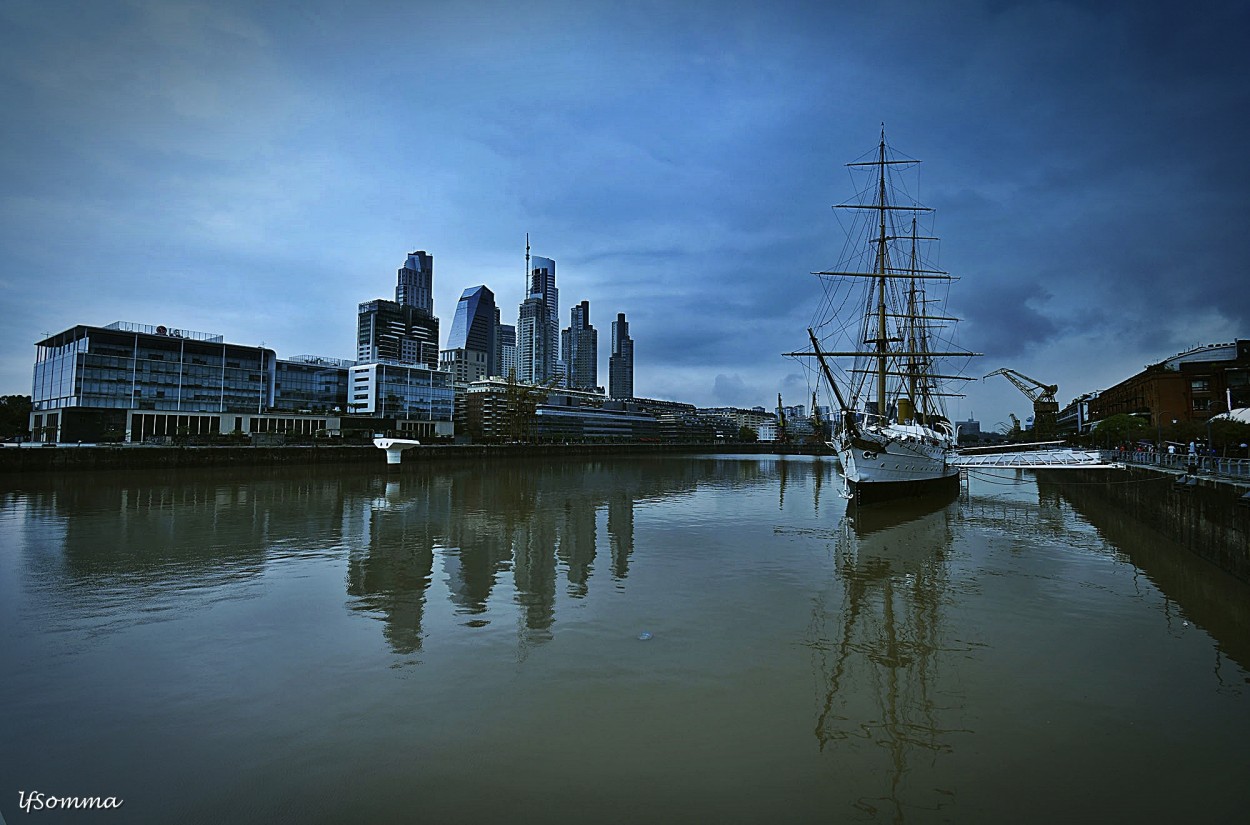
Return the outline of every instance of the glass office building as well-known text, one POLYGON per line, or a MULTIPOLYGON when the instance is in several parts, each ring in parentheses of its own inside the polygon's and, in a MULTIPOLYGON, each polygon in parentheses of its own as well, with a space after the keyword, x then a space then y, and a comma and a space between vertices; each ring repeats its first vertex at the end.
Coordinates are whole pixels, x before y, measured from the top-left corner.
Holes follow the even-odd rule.
POLYGON ((482 374, 473 378, 499 374, 498 353, 498 312, 492 291, 483 284, 465 290, 458 302, 447 344, 446 350, 464 350, 466 354, 463 359, 475 365, 481 363, 482 374))
POLYGON ((349 381, 349 368, 355 365, 355 361, 312 355, 298 355, 285 359, 278 359, 276 368, 274 400, 273 407, 279 411, 310 412, 346 411, 349 381))
POLYGON ((37 343, 32 398, 35 412, 80 407, 198 412, 259 411, 273 404, 276 353, 266 348, 225 343, 220 335, 121 322, 102 327, 79 325, 37 343))
POLYGON ((107 439, 132 440, 133 426, 139 426, 133 441, 152 431, 145 426, 158 424, 163 431, 197 435, 231 430, 233 419, 225 413, 261 413, 275 404, 276 354, 267 348, 226 343, 220 335, 168 327, 117 322, 103 327, 79 325, 37 342, 33 376, 31 426, 36 440, 46 441, 107 439))
POLYGON ((451 436, 452 432, 454 389, 450 373, 418 366, 390 363, 371 363, 350 367, 349 407, 355 414, 394 419, 397 423, 397 429, 417 437, 451 436))

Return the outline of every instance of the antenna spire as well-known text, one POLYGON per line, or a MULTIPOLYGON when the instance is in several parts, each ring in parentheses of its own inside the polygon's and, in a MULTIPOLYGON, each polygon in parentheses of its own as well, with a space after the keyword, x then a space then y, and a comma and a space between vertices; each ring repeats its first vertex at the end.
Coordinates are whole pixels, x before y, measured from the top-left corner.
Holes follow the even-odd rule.
POLYGON ((523 296, 528 296, 530 289, 530 248, 529 235, 527 231, 526 236, 526 247, 525 264, 524 285, 523 296))

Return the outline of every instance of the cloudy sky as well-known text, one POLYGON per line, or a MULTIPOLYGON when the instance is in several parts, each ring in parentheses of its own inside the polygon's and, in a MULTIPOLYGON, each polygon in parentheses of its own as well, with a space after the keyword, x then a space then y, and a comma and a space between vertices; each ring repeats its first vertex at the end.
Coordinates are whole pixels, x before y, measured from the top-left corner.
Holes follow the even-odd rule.
MULTIPOLYGON (((1060 401, 1106 386, 1192 345, 1250 337, 1247 115, 1250 111, 1249 10, 1244 2, 1132 3, 1092 2, 647 2, 233 2, 4 0, 0 7, 0 278, 6 322, 0 329, 0 394, 29 393, 35 340, 68 327, 122 320, 212 332, 279 352, 353 358, 356 303, 393 294, 396 271, 411 250, 435 255, 435 305, 446 337, 460 292, 485 282, 511 322, 522 295, 526 232, 534 254, 556 259, 563 326, 574 303, 587 299, 600 334, 600 375, 606 384, 610 319, 625 311, 636 342, 636 394, 706 405, 803 403, 807 382, 784 351, 802 348, 819 287, 809 272, 834 265, 844 241, 831 206, 851 196, 845 164, 875 146, 882 125, 896 148, 923 161, 920 198, 934 209, 943 268, 961 277, 953 296, 964 345, 986 355, 972 369, 982 375, 1005 365, 1060 386, 1060 401)), ((1028 401, 1002 378, 973 382, 951 412, 993 424, 1031 411, 1028 401)))

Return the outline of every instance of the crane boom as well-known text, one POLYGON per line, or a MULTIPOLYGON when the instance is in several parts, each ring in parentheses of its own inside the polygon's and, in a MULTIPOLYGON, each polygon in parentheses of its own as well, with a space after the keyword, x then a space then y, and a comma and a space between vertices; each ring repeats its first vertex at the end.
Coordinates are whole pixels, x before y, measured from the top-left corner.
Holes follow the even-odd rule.
POLYGON ((997 375, 1003 375, 1027 397, 1032 401, 1034 410, 1034 431, 1040 437, 1050 438, 1056 433, 1059 407, 1055 397, 1058 390, 1058 385, 1045 384, 1010 368, 1002 368, 984 376, 988 378, 997 375))
POLYGON ((1034 402, 1055 402, 1055 396, 1058 391, 1058 386, 1045 384, 1010 368, 1002 368, 986 375, 985 378, 1002 375, 1012 383, 1034 402))

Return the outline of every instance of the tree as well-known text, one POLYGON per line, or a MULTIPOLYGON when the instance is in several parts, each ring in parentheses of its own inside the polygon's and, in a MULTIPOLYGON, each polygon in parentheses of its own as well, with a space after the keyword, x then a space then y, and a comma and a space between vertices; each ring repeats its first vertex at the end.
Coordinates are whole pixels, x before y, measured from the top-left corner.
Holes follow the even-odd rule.
POLYGON ((1107 447, 1126 446, 1131 445, 1140 440, 1153 438, 1154 432, 1146 420, 1140 417, 1124 414, 1118 414, 1102 420, 1098 423, 1092 435, 1095 444, 1107 447))
POLYGON ((738 441, 742 442, 753 443, 758 440, 758 432, 753 428, 743 424, 739 429, 738 434, 738 441))
POLYGON ((15 436, 22 436, 29 437, 30 433, 29 427, 30 415, 32 408, 32 400, 30 396, 14 395, 0 396, 0 438, 9 438, 15 436))

